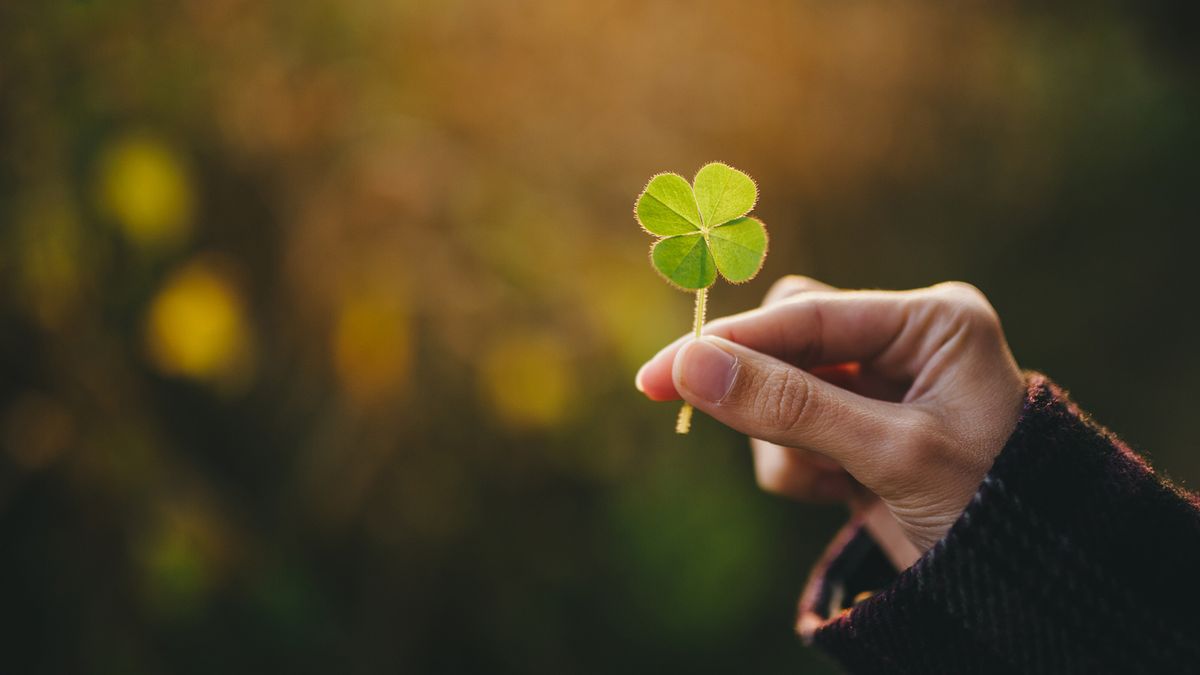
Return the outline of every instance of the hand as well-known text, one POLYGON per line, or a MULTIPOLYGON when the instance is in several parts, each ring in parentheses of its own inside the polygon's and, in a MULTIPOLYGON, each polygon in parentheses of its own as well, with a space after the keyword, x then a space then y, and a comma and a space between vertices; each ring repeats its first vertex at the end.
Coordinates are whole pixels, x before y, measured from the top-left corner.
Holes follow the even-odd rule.
MULTIPOLYGON (((761 441, 753 441, 757 478, 764 490, 804 499, 844 499, 868 510, 876 496, 918 554, 930 548, 958 518, 1015 426, 1024 396, 1024 380, 1006 344, 996 313, 979 290, 956 281, 913 291, 841 291, 804 277, 785 277, 770 290, 763 308, 710 322, 700 340, 684 337, 660 351, 637 373, 638 388, 654 401, 683 398, 712 417, 761 441)), ((892 546, 892 558, 908 558, 892 546)))

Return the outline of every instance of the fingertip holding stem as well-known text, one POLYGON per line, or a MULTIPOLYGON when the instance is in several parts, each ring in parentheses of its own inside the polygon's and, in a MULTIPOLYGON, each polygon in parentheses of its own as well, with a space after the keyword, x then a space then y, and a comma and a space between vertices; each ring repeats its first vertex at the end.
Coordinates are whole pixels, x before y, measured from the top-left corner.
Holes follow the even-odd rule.
POLYGON ((721 347, 719 338, 703 337, 688 343, 682 348, 676 358, 674 366, 674 378, 677 387, 685 397, 714 404, 720 403, 732 388, 738 365, 736 357, 721 347))

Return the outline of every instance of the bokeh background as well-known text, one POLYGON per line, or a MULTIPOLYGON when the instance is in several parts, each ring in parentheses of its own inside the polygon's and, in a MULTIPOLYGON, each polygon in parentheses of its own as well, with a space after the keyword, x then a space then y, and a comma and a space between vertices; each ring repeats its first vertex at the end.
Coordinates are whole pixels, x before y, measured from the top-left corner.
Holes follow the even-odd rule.
POLYGON ((688 438, 672 434, 676 405, 647 403, 631 386, 638 364, 689 326, 692 299, 662 283, 646 262, 649 241, 632 220, 632 202, 650 174, 724 160, 756 176, 773 249, 757 281, 712 292, 712 316, 753 307, 775 277, 799 271, 845 287, 912 287, 952 278, 976 283, 995 301, 1021 364, 1049 372, 1094 413, 1185 486, 1200 483, 1193 428, 1200 375, 1195 241, 1200 137, 1192 13, 1161 3, 921 3, 754 0, 713 2, 269 0, 4 2, 0 23, 0 671, 18 673, 449 673, 832 672, 832 664, 793 637, 793 608, 809 567, 844 518, 842 509, 788 503, 757 492, 744 439, 702 417, 688 438))

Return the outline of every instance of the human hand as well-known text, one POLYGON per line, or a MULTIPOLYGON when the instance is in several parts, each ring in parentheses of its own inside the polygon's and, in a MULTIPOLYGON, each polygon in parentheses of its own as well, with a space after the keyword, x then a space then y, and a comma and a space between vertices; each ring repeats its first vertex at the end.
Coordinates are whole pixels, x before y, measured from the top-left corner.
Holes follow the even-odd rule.
POLYGON ((684 337, 660 351, 637 374, 638 387, 653 400, 684 399, 716 419, 758 440, 753 442, 757 480, 765 490, 801 499, 850 501, 867 510, 876 495, 918 553, 930 548, 958 518, 1015 426, 1024 394, 1024 380, 1006 344, 997 315, 980 291, 956 281, 913 291, 841 291, 804 277, 784 277, 769 292, 762 308, 709 323, 701 340, 684 337))

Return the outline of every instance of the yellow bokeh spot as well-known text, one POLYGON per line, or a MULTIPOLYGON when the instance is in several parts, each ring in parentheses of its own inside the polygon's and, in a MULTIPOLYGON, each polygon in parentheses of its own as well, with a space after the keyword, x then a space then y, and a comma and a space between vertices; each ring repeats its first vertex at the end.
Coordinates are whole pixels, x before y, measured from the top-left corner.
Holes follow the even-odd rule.
POLYGON ((186 239, 191 230, 194 201, 193 187, 188 167, 167 144, 151 136, 139 134, 119 139, 102 154, 98 176, 98 195, 103 208, 118 224, 130 240, 143 247, 157 247, 177 245, 186 239))
POLYGON ((491 406, 494 413, 508 426, 515 429, 546 428, 562 422, 570 408, 574 384, 567 351, 560 339, 549 333, 512 334, 496 342, 487 352, 482 364, 481 385, 485 399, 491 406))
POLYGON ((156 367, 164 373, 203 380, 227 382, 245 375, 249 364, 250 339, 245 310, 236 288, 218 266, 203 260, 190 264, 173 275, 155 297, 149 311, 146 327, 146 340, 150 358, 156 367))
POLYGON ((368 404, 376 402, 398 391, 407 376, 411 357, 411 334, 408 315, 402 303, 392 295, 368 295, 352 298, 341 307, 331 338, 331 349, 336 373, 343 388, 357 403, 368 404))

